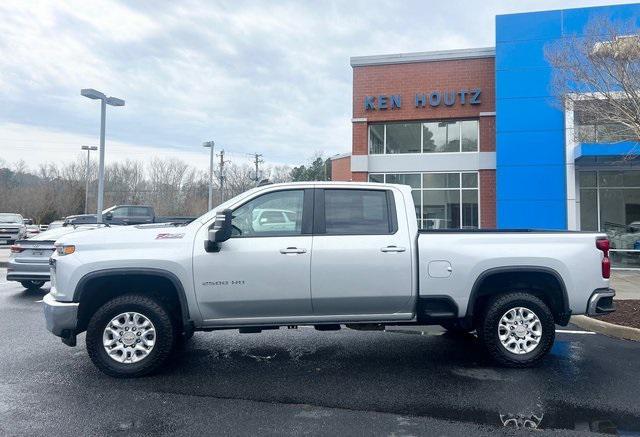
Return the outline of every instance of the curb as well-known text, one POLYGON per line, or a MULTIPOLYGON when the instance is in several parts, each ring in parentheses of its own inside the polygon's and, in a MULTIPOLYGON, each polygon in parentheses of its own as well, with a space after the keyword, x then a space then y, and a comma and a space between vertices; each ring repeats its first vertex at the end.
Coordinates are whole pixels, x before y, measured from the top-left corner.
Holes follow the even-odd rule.
POLYGON ((572 316, 570 322, 584 329, 590 330, 612 337, 635 341, 640 341, 640 329, 618 325, 585 316, 572 316))

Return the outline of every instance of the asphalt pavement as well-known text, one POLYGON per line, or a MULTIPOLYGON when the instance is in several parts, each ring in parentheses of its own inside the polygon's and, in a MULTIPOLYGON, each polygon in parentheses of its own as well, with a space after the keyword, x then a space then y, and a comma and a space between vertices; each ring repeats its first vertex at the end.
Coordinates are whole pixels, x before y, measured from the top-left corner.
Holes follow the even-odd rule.
POLYGON ((231 330, 196 334, 182 355, 176 355, 159 374, 135 380, 115 380, 100 373, 91 363, 85 351, 83 334, 75 348, 65 346, 45 330, 40 301, 46 291, 31 293, 4 278, 6 270, 0 269, 0 408, 0 435, 167 435, 475 435, 527 435, 511 426, 535 426, 542 431, 534 435, 583 435, 589 431, 640 436, 640 343, 609 338, 570 326, 559 330, 552 353, 538 368, 519 370, 498 368, 490 365, 473 335, 451 336, 434 326, 382 332, 358 332, 346 329, 335 332, 318 332, 310 328, 243 334, 231 330))

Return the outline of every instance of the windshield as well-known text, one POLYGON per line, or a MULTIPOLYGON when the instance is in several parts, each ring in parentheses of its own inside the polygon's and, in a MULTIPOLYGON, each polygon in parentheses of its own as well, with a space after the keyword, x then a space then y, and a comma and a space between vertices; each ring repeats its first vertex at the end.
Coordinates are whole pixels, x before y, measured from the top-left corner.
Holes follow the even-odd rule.
POLYGON ((23 217, 17 214, 12 214, 0 213, 0 223, 11 223, 22 224, 23 222, 23 217))

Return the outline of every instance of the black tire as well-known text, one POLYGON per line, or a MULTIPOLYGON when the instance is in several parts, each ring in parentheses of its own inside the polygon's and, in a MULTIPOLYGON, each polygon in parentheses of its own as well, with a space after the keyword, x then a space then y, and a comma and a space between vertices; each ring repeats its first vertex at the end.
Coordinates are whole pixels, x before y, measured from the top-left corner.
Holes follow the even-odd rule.
POLYGON ((138 377, 152 373, 160 367, 170 355, 175 343, 175 329, 171 316, 167 310, 155 300, 149 297, 141 295, 125 295, 113 299, 107 302, 96 311, 91 318, 87 327, 86 342, 87 351, 91 359, 98 369, 110 376, 120 378, 127 378, 138 377), (135 363, 120 363, 110 357, 103 346, 103 332, 111 320, 118 315, 125 312, 136 312, 145 316, 153 323, 155 330, 155 343, 152 349, 146 357, 135 363))
POLYGON ((20 281, 21 285, 26 289, 30 291, 34 291, 41 288, 44 285, 45 281, 35 280, 28 280, 24 281, 20 281))
POLYGON ((449 322, 444 322, 439 325, 452 334, 466 334, 472 332, 474 329, 474 327, 468 327, 463 325, 457 321, 447 321, 449 322))
POLYGON ((478 336, 493 361, 502 366, 516 368, 521 368, 533 366, 546 356, 553 344, 555 337, 555 324, 553 316, 549 308, 541 299, 525 292, 515 292, 493 297, 488 303, 477 327, 478 336), (528 353, 518 354, 507 349, 500 340, 498 333, 498 328, 502 317, 507 311, 517 307, 523 307, 533 312, 540 321, 542 332, 538 345, 528 353))

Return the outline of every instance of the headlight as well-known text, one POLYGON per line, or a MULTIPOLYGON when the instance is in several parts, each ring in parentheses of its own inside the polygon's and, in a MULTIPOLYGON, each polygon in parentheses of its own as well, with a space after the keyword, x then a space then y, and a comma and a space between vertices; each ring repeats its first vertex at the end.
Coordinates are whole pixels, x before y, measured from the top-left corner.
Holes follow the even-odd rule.
POLYGON ((55 247, 56 247, 56 251, 59 256, 62 256, 71 254, 75 252, 75 246, 73 245, 56 244, 55 247))

